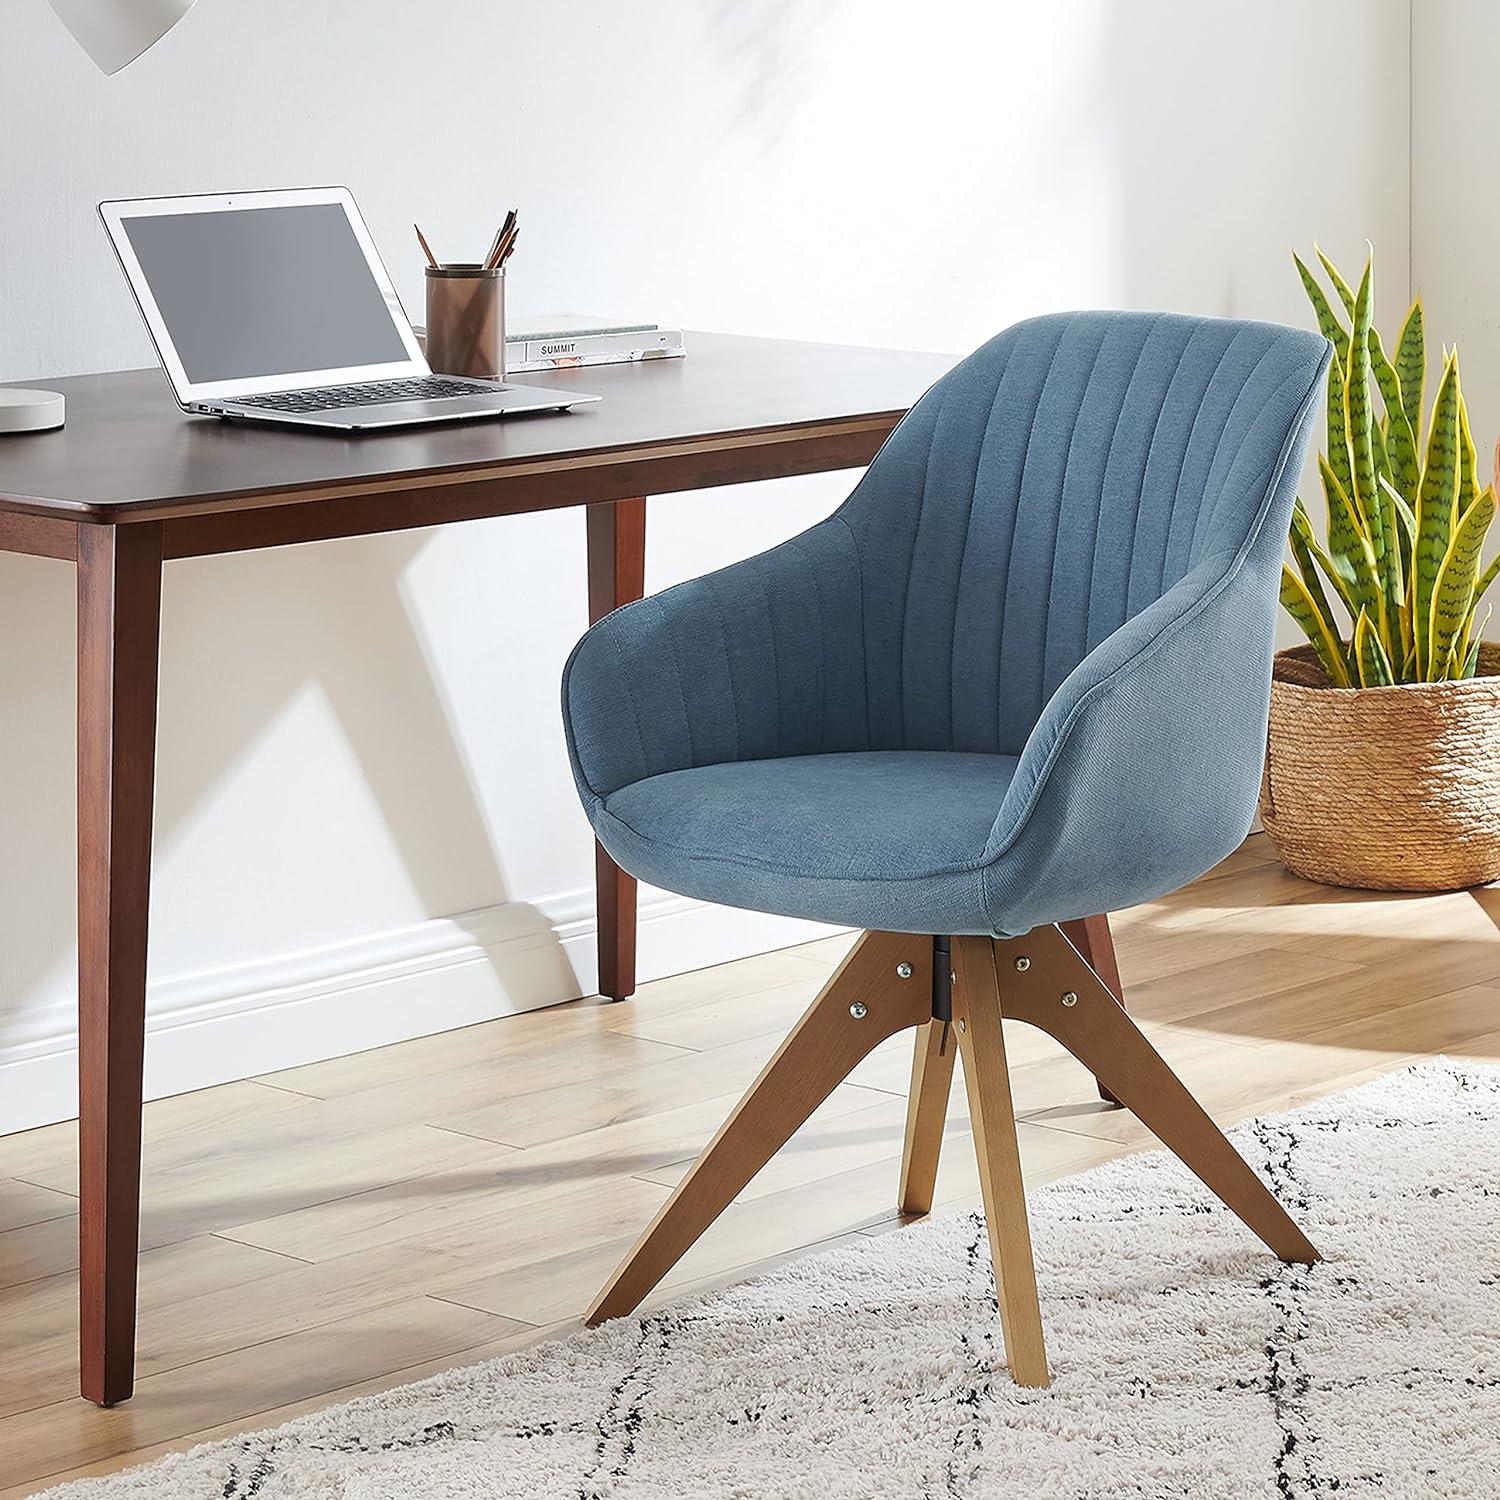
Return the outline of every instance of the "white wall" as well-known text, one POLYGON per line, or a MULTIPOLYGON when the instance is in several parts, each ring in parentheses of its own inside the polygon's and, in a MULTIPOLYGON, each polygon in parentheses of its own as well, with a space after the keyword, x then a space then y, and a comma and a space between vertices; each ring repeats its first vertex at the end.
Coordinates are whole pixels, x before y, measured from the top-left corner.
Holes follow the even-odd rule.
POLYGON ((1490 477, 1496 436, 1500 433, 1500 299, 1497 295, 1497 247, 1500 243, 1500 200, 1494 190, 1495 144, 1495 60, 1500 54, 1500 8, 1483 0, 1413 0, 1412 137, 1412 289, 1423 297, 1429 346, 1429 403, 1439 343, 1459 345, 1463 387, 1484 479, 1490 477))
MULTIPOLYGON (((0 53, 0 379, 144 364, 152 357, 92 213, 96 198, 336 182, 355 189, 405 296, 420 294, 414 217, 443 254, 481 247, 506 205, 521 205, 526 231, 510 280, 512 310, 630 312, 707 328, 964 351, 1017 317, 1062 306, 1129 305, 1307 321, 1287 252, 1317 238, 1344 260, 1376 240, 1386 286, 1406 292, 1408 0, 1277 0, 1233 8, 1194 0, 931 0, 917 8, 890 0, 476 0, 204 0, 156 50, 113 80, 95 73, 42 0, 5 0, 6 45, 0 53)), ((558 670, 584 619, 582 518, 563 513, 167 567, 152 988, 151 1088, 172 1090, 590 990, 590 842, 566 769, 556 704, 558 670)), ((69 1113, 72 985, 72 600, 69 568, 0 556, 0 1130, 69 1113)), ((648 585, 657 587, 777 541, 832 508, 850 475, 654 501, 648 585)), ((800 928, 660 899, 643 934, 647 967, 659 973, 786 941, 800 928)))

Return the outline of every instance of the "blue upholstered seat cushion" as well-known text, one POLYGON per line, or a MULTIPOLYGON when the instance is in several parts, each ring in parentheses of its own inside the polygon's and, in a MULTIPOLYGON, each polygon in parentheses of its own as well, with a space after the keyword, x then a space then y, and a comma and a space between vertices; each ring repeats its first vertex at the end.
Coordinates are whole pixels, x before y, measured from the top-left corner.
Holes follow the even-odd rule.
POLYGON ((604 804, 614 843, 629 845, 631 868, 645 880, 678 892, 757 909, 778 910, 795 903, 801 913, 841 924, 898 928, 912 924, 914 903, 940 914, 950 928, 983 930, 989 925, 978 872, 996 816, 1018 765, 1015 756, 929 751, 885 751, 813 755, 723 763, 655 775, 617 790, 604 804))

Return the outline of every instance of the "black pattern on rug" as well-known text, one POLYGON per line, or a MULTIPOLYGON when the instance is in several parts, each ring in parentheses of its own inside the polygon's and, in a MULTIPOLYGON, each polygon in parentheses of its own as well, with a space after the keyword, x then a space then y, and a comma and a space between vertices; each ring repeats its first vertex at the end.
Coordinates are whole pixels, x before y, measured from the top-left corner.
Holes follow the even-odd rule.
POLYGON ((578 1483, 577 1500, 598 1500, 605 1475, 611 1480, 624 1478, 636 1450, 636 1444, 644 1422, 644 1403, 651 1392, 651 1370, 671 1353, 673 1336, 696 1320, 671 1313, 662 1313, 639 1320, 635 1359, 610 1391, 608 1402, 597 1423, 597 1439, 593 1463, 578 1483))
MULTIPOLYGON (((1300 1356, 1300 1347, 1308 1328, 1303 1296, 1319 1267, 1284 1261, 1260 1283, 1277 1317, 1264 1345, 1267 1363, 1266 1388, 1281 1441, 1275 1460, 1276 1493, 1285 1498, 1324 1496, 1339 1486, 1317 1472, 1313 1461, 1318 1437, 1312 1427, 1306 1400, 1311 1383, 1300 1356)), ((1279 1200, 1294 1218, 1304 1218, 1310 1205, 1307 1187, 1296 1174, 1295 1155, 1299 1140, 1297 1131, 1287 1126, 1255 1122, 1252 1135, 1261 1150, 1260 1169, 1279 1200)))
POLYGON ((974 1228, 963 1255, 965 1280, 984 1320, 977 1335, 969 1329, 961 1330, 960 1345, 963 1362, 958 1387, 946 1393, 956 1418, 944 1478, 944 1496, 960 1500, 960 1463, 967 1457, 970 1461, 982 1451, 983 1443, 979 1415, 982 1403, 990 1397, 995 1369, 995 1332, 998 1310, 990 1259, 984 1252, 989 1238, 985 1219, 978 1213, 969 1216, 974 1228))

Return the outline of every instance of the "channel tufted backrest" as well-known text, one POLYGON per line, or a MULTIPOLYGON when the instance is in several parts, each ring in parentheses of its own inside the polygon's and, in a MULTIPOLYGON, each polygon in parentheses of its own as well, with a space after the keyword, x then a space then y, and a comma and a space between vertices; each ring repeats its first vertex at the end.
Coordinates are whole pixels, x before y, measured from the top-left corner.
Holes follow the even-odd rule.
MULTIPOLYGON (((1133 312, 1082 312, 1041 317, 1015 326, 985 345, 935 386, 901 425, 835 518, 855 539, 863 612, 865 735, 869 748, 943 749, 1019 754, 1049 697, 1087 653, 1206 559, 1222 555, 1227 565, 1246 543, 1325 347, 1317 337, 1274 325, 1133 312)), ((1273 576, 1261 591, 1268 615, 1276 607, 1273 576)), ((1266 559, 1280 559, 1279 535, 1266 559)))
MULTIPOLYGON (((657 594, 608 616, 578 646, 565 677, 565 711, 581 789, 595 798, 652 775, 693 766, 834 752, 898 749, 1020 754, 1060 685, 1085 659, 1102 671, 1124 648, 1116 631, 1181 585, 1170 613, 1189 609, 1233 577, 1233 598, 1219 601, 1192 672, 1268 694, 1280 560, 1310 405, 1317 397, 1329 345, 1316 335, 1273 325, 1126 312, 1082 312, 1035 319, 1005 331, 936 384, 903 421, 836 514, 768 552, 657 594)), ((1264 723, 1245 730, 1247 765, 1264 723)))

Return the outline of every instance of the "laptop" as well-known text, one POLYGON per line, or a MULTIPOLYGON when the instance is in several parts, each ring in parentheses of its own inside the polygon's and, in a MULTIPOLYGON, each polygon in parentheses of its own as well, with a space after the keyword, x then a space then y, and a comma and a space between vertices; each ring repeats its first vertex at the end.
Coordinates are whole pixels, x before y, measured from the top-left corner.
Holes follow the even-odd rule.
POLYGON ((578 392, 456 377, 432 373, 349 190, 332 188, 103 202, 98 209, 180 406, 191 413, 346 433, 559 410, 601 399, 578 392))

